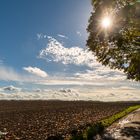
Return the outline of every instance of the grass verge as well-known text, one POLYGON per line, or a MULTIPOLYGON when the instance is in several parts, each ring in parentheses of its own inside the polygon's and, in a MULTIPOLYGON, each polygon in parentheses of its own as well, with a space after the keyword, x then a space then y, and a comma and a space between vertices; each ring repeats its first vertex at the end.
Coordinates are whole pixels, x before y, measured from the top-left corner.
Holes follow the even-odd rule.
POLYGON ((116 121, 121 118, 125 116, 131 112, 135 110, 140 108, 140 105, 137 105, 129 107, 122 111, 116 114, 111 116, 96 123, 87 127, 82 133, 76 133, 72 135, 71 140, 93 140, 93 137, 97 135, 98 134, 99 134, 103 133, 104 129, 109 126, 116 121))

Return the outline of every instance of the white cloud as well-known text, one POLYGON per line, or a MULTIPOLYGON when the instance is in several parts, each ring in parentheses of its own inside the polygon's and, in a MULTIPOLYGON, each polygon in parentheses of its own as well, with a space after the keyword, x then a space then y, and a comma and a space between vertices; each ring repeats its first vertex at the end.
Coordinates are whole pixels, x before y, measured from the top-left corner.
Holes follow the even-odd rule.
POLYGON ((31 66, 27 67, 24 67, 23 69, 28 72, 37 76, 42 77, 44 78, 48 76, 48 74, 44 71, 36 67, 32 67, 31 66))
POLYGON ((47 38, 47 35, 46 35, 42 33, 37 33, 37 38, 38 40, 47 38))
POLYGON ((64 88, 55 90, 45 89, 39 89, 36 91, 25 91, 13 92, 9 94, 6 93, 6 91, 0 91, 0 99, 3 100, 41 100, 51 100, 49 99, 58 100, 85 100, 102 101, 138 101, 140 100, 139 89, 138 90, 130 91, 129 89, 127 90, 116 89, 104 88, 99 88, 98 90, 94 90, 95 87, 92 88, 92 89, 88 87, 85 88, 79 87, 79 89, 70 89, 64 88))
MULTIPOLYGON (((52 77, 52 79, 42 80, 37 82, 37 84, 42 85, 44 85, 51 86, 49 85, 54 86, 63 86, 61 87, 66 86, 74 86, 72 85, 77 86, 102 86, 107 84, 105 83, 106 81, 108 82, 106 83, 110 82, 109 80, 107 81, 108 80, 105 81, 104 79, 100 80, 102 79, 94 79, 90 80, 92 79, 80 78, 78 76, 78 79, 75 75, 75 77, 61 77, 63 76, 59 77, 58 76, 56 77, 52 77)), ((113 82, 112 80, 111 82, 113 82)))
POLYGON ((137 90, 137 88, 129 86, 126 85, 126 86, 113 87, 112 89, 117 90, 127 90, 128 92, 128 89, 130 93, 131 90, 137 90))
POLYGON ((59 42, 55 39, 51 37, 48 37, 49 41, 49 42, 46 48, 40 51, 40 53, 39 57, 43 59, 46 59, 47 61, 62 62, 64 64, 74 64, 79 66, 81 65, 85 65, 91 68, 92 66, 92 68, 96 66, 98 66, 94 56, 93 56, 92 52, 89 51, 79 47, 75 47, 67 48, 65 47, 59 42))
POLYGON ((91 80, 98 79, 113 80, 122 80, 126 79, 126 77, 123 72, 115 70, 110 70, 109 68, 103 67, 102 68, 100 67, 98 68, 97 69, 93 71, 94 70, 86 70, 86 72, 79 73, 75 73, 75 76, 82 79, 87 79, 91 80))
POLYGON ((1 65, 3 66, 0 66, 0 80, 12 81, 10 80, 14 81, 18 81, 23 78, 21 77, 23 76, 19 76, 21 75, 19 74, 12 68, 5 66, 1 65))
POLYGON ((75 76, 83 78, 90 79, 97 79, 101 78, 108 79, 109 77, 110 81, 112 79, 117 79, 115 80, 121 79, 125 79, 126 77, 124 73, 118 70, 113 70, 107 67, 103 66, 98 62, 97 63, 96 58, 92 53, 92 52, 87 49, 84 49, 79 47, 75 47, 67 48, 65 47, 59 42, 55 39, 49 36, 48 39, 49 39, 49 43, 48 43, 46 48, 40 51, 39 59, 40 58, 44 59, 49 62, 51 61, 56 62, 60 62, 65 65, 69 65, 73 64, 80 67, 80 66, 84 66, 89 67, 90 71, 85 69, 86 70, 82 73, 80 73, 74 72, 76 73, 75 76))
POLYGON ((55 100, 53 99, 62 100, 78 100, 82 99, 82 96, 79 95, 78 91, 74 90, 73 89, 70 93, 69 90, 65 90, 67 91, 65 92, 58 90, 41 90, 41 88, 39 92, 33 91, 28 92, 26 91, 22 92, 24 91, 20 92, 14 92, 10 94, 5 93, 0 91, 0 99, 2 100, 6 100, 4 99, 9 100, 48 100, 52 99, 55 100))
POLYGON ((77 31, 76 34, 80 36, 82 36, 81 32, 79 31, 77 31))
POLYGON ((39 80, 39 78, 35 76, 27 74, 29 75, 26 74, 20 73, 19 73, 14 69, 10 67, 2 65, 0 65, 0 80, 7 81, 11 81, 26 82, 34 82, 39 80))
POLYGON ((68 37, 64 35, 60 34, 56 35, 62 38, 68 39, 68 37))
POLYGON ((4 91, 10 91, 17 92, 21 91, 21 88, 15 87, 12 85, 4 87, 1 89, 4 91))

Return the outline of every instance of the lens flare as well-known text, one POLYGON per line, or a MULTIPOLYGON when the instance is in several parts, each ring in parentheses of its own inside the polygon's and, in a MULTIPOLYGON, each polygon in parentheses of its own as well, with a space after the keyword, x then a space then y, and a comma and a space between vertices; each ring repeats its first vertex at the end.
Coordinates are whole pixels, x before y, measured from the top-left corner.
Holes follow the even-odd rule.
POLYGON ((102 27, 107 28, 109 28, 112 24, 111 18, 109 17, 104 17, 102 20, 102 27))

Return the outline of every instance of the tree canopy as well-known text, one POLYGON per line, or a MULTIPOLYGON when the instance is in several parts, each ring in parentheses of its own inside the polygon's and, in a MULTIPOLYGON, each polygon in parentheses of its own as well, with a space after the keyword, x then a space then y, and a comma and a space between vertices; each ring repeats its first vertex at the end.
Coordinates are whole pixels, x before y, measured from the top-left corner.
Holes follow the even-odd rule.
POLYGON ((93 11, 89 20, 89 24, 87 30, 89 32, 89 36, 87 41, 87 45, 93 52, 96 57, 97 55, 97 60, 103 64, 103 65, 107 65, 111 67, 111 68, 123 70, 127 75, 128 79, 133 79, 137 81, 140 81, 140 1, 138 0, 92 0, 93 10, 93 11))

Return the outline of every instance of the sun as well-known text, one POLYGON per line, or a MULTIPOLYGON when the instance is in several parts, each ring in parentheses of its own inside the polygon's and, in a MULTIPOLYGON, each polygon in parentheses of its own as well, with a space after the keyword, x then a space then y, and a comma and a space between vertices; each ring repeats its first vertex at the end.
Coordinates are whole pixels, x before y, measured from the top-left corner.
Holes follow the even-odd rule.
POLYGON ((101 22, 103 28, 107 28, 111 27, 112 23, 112 21, 110 17, 104 17, 101 22))

